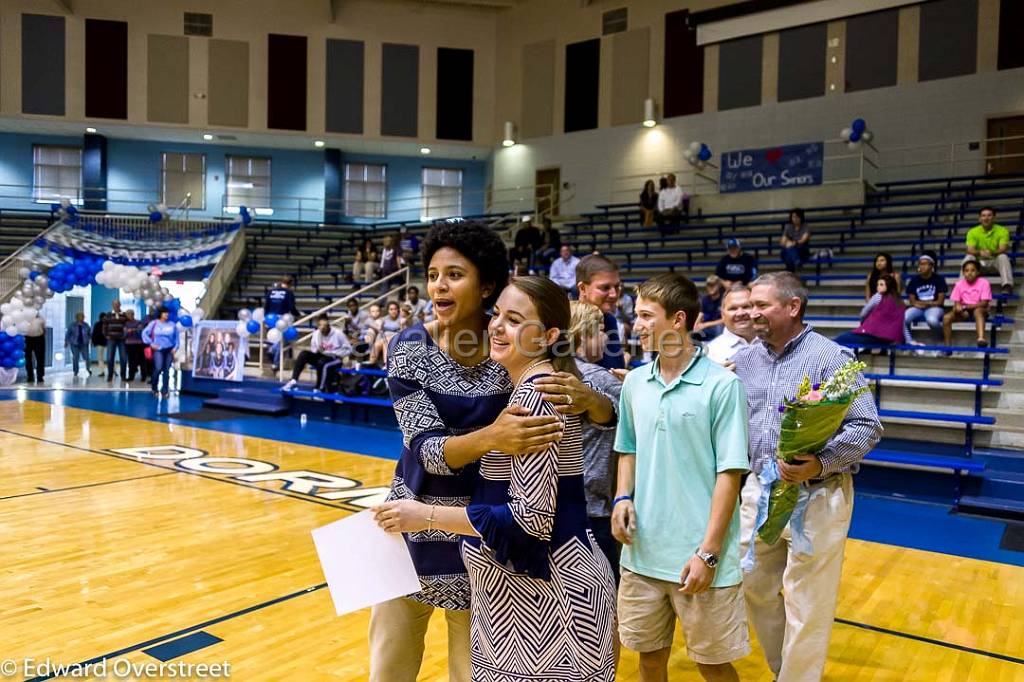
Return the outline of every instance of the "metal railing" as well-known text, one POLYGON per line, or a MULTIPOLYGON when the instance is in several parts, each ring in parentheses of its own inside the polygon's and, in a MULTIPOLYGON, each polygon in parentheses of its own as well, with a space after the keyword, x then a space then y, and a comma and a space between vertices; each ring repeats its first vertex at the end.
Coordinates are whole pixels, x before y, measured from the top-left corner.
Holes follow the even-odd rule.
POLYGON ((22 284, 22 278, 18 273, 23 267, 30 270, 34 268, 33 262, 26 257, 26 251, 38 240, 43 238, 61 224, 60 221, 56 221, 20 247, 16 251, 5 258, 0 264, 0 303, 6 302, 22 284))
MULTIPOLYGON (((348 301, 368 293, 378 294, 360 305, 360 310, 366 309, 380 301, 396 295, 408 288, 411 280, 411 268, 407 266, 391 274, 374 281, 293 321, 293 326, 298 328, 326 313, 330 315, 332 311, 347 305, 348 301), (381 286, 389 282, 397 285, 381 291, 381 286)), ((278 345, 278 371, 279 379, 283 380, 285 371, 284 363, 285 351, 310 341, 313 331, 307 331, 291 342, 282 340, 278 345)), ((254 341, 258 343, 257 361, 246 364, 258 366, 261 375, 264 370, 266 335, 266 328, 261 323, 258 338, 249 337, 250 347, 254 341)), ((331 321, 332 325, 342 319, 342 315, 335 315, 331 321)))
POLYGON ((227 249, 221 256, 206 280, 206 289, 198 304, 206 313, 212 313, 218 309, 241 265, 244 261, 246 247, 245 230, 242 226, 232 238, 227 249))

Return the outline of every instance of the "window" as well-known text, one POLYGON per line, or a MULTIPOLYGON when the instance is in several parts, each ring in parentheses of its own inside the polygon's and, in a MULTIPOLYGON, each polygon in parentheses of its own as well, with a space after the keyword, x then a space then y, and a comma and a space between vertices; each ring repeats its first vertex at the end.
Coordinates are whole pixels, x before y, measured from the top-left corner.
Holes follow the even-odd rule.
POLYGON ((387 203, 386 166, 355 163, 346 163, 344 178, 344 215, 352 217, 385 218, 387 211, 387 203))
POLYGON ((203 36, 208 37, 212 36, 213 18, 212 14, 184 12, 184 34, 187 36, 203 36))
POLYGON ((271 158, 235 156, 228 155, 226 166, 226 204, 223 210, 228 213, 236 213, 242 204, 253 209, 257 215, 272 215, 271 200, 271 158))
POLYGON ((80 204, 82 197, 82 153, 80 148, 39 145, 34 145, 33 150, 33 184, 34 200, 39 203, 53 203, 65 198, 76 204, 80 204))
POLYGON ((422 172, 422 197, 421 220, 427 220, 461 215, 462 210, 462 170, 458 169, 424 168, 422 172))
POLYGON ((172 208, 181 205, 188 195, 192 195, 188 204, 192 209, 205 210, 205 186, 206 174, 205 155, 193 153, 181 153, 163 152, 162 157, 162 202, 172 208))

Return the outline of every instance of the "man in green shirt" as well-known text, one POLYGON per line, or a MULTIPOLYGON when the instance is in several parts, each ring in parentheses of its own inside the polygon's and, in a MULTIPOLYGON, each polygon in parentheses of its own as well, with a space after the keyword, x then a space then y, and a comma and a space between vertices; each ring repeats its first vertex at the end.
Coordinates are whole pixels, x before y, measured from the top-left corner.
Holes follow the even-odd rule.
POLYGON ((735 375, 707 358, 689 338, 700 307, 696 286, 684 276, 670 272, 652 278, 638 288, 635 328, 645 351, 658 351, 658 360, 628 373, 622 387, 615 450, 620 453, 616 496, 612 504, 612 532, 623 545, 618 603, 620 638, 625 646, 640 653, 640 682, 666 682, 676 618, 680 620, 689 655, 705 680, 738 681, 732 662, 751 652, 741 581, 738 500, 742 473, 748 470, 748 413, 744 387, 735 375))
POLYGON ((1005 227, 994 222, 996 213, 993 207, 983 207, 980 212, 978 225, 969 230, 966 236, 967 254, 965 261, 972 256, 979 262, 983 272, 999 272, 1002 294, 1011 294, 1013 290, 1013 280, 1012 265, 1007 253, 1011 244, 1009 232, 1005 227))

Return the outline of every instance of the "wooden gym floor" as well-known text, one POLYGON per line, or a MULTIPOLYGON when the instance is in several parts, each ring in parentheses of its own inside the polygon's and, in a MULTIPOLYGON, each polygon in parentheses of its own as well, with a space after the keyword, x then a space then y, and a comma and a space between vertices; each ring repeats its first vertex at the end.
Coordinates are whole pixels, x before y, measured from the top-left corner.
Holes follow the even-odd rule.
MULTIPOLYGON (((104 658, 144 663, 168 656, 173 663, 230 663, 232 680, 366 680, 368 612, 335 617, 309 532, 373 501, 351 496, 340 502, 314 497, 326 491, 352 495, 352 482, 311 490, 279 480, 241 482, 236 476, 273 469, 327 473, 356 480, 370 493, 389 482, 394 461, 341 451, 24 400, 0 400, 0 604, 0 660, 28 658, 70 664, 104 658), (203 451, 211 463, 139 457, 110 450, 175 445, 203 451)), ((828 680, 1024 681, 1024 567, 850 539, 826 676, 828 680)), ((445 647, 440 618, 434 616, 421 680, 445 680, 445 647)), ((670 673, 671 680, 700 679, 678 636, 670 673)), ((737 665, 742 680, 772 680, 758 649, 737 665)), ((625 651, 618 679, 637 681, 637 657, 625 651)))

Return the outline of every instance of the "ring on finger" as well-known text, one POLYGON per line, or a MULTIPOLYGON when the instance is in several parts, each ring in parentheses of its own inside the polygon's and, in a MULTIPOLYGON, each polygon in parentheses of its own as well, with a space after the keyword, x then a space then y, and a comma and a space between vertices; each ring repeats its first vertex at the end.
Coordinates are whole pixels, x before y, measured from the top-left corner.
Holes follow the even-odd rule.
POLYGON ((566 394, 566 404, 570 406, 574 403, 572 395, 568 394, 566 394))

